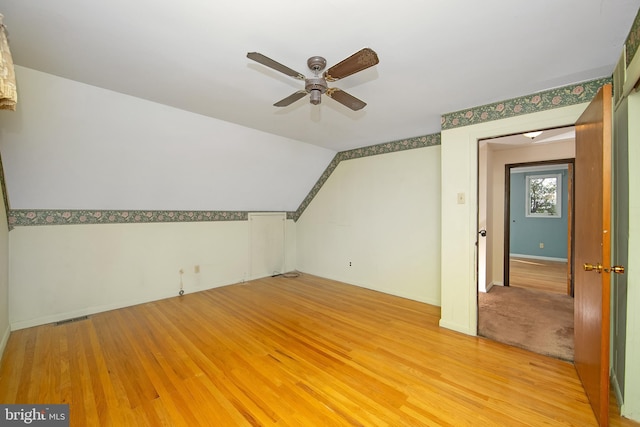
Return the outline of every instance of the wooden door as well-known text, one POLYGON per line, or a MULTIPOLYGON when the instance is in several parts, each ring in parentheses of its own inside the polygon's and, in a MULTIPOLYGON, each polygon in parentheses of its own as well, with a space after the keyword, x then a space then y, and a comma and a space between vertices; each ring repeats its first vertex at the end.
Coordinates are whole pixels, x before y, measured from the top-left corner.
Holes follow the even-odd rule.
POLYGON ((581 380, 600 426, 608 426, 609 384, 610 291, 611 179, 611 132, 612 100, 611 85, 604 85, 576 123, 575 200, 575 300, 574 304, 575 350, 574 357, 576 369, 581 380))

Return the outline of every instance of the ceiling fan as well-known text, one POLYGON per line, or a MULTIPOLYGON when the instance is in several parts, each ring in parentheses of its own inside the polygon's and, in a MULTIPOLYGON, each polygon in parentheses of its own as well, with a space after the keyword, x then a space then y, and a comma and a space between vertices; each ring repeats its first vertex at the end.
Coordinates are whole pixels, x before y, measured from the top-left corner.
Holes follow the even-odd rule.
POLYGON ((302 74, 257 52, 248 52, 247 57, 259 63, 297 79, 305 81, 305 90, 300 90, 277 102, 273 105, 277 107, 285 107, 309 94, 311 104, 317 105, 321 103, 321 95, 324 94, 355 111, 365 108, 366 103, 342 90, 337 88, 329 88, 326 82, 333 82, 373 66, 379 63, 378 55, 370 48, 364 48, 320 74, 326 66, 326 59, 320 56, 312 56, 307 61, 308 66, 315 76, 307 78, 302 74))

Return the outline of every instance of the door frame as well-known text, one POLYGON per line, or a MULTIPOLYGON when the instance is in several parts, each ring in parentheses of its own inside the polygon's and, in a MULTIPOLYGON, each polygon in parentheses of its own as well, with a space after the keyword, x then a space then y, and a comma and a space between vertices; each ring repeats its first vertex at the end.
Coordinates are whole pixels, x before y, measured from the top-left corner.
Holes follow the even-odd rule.
POLYGON ((448 237, 441 240, 441 313, 440 326, 469 335, 477 335, 478 318, 477 305, 478 289, 477 272, 478 207, 477 203, 478 187, 478 177, 479 141, 493 138, 497 136, 527 132, 533 129, 540 129, 573 126, 586 107, 587 103, 579 103, 553 109, 534 112, 442 130, 441 135, 441 234, 448 237), (458 203, 456 196, 460 193, 468 196, 463 204, 458 203))
POLYGON ((545 166, 559 164, 567 164, 568 168, 567 191, 568 189, 567 212, 568 217, 567 232, 568 237, 567 258, 567 295, 573 296, 573 249, 574 237, 573 233, 574 225, 574 194, 573 196, 575 162, 575 158, 566 158, 562 159, 553 159, 536 161, 521 163, 505 164, 504 209, 504 231, 503 254, 503 286, 509 286, 510 274, 510 233, 511 229, 510 210, 510 200, 511 196, 510 179, 511 169, 520 167, 541 166, 545 166))

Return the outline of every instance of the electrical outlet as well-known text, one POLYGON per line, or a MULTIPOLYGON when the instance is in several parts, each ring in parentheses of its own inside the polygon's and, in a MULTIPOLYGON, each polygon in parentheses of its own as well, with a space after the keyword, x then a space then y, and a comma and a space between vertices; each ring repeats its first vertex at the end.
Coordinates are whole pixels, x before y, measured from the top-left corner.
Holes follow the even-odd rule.
POLYGON ((544 248, 544 243, 542 242, 539 243, 539 248, 542 249, 544 248))
POLYGON ((352 262, 350 260, 349 265, 350 268, 352 266, 352 262))

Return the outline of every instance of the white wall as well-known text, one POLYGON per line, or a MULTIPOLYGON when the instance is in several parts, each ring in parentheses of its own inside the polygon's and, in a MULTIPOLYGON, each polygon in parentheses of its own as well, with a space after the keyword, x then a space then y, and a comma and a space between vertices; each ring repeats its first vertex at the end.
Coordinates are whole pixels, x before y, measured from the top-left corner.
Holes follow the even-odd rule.
MULTIPOLYGON (((247 278, 249 253, 249 221, 216 222, 80 225, 17 227, 9 234, 10 273, 9 313, 12 329, 17 329, 178 295, 181 275, 185 294, 243 281, 247 278), (196 273, 196 265, 201 272, 196 273)), ((292 221, 287 220, 286 230, 291 231, 294 226, 292 221)), ((295 260, 289 259, 286 264, 290 267, 295 260)), ((285 237, 289 243, 296 235, 285 237)), ((291 247, 285 250, 290 255, 291 247)))
POLYGON ((488 206, 490 202, 489 197, 492 193, 487 191, 490 188, 488 180, 490 176, 491 167, 488 144, 483 144, 479 146, 478 155, 478 230, 486 230, 485 236, 478 235, 478 290, 481 292, 488 292, 492 285, 487 272, 487 267, 490 263, 490 254, 487 253, 487 248, 492 238, 493 230, 487 230, 487 223, 491 218, 491 212, 488 211, 488 206))
POLYGON ((435 146, 343 161, 337 167, 297 222, 297 266, 301 271, 436 305, 440 305, 440 207, 440 146, 435 146))
POLYGON ((13 209, 168 210, 196 210, 295 211, 335 155, 335 151, 269 134, 215 119, 17 66, 16 71, 20 99, 15 113, 0 115, 0 148, 3 156, 6 182, 13 209))
MULTIPOLYGON (((0 116, 0 147, 3 157, 6 182, 13 209, 212 210, 295 210, 335 155, 333 151, 272 135, 18 66, 16 70, 20 94, 17 112, 0 116)), ((9 323, 15 329, 176 295, 179 289, 181 268, 186 293, 240 281, 246 278, 249 240, 247 221, 241 222, 128 224, 20 227, 0 237, 0 245, 9 246, 8 280, 0 278, 0 295, 9 294, 8 317, 5 297, 0 308, 0 318, 8 319, 6 324, 0 320, 0 338, 9 323)), ((287 270, 295 269, 295 223, 286 220, 285 262, 287 270)))
POLYGON ((3 195, 1 185, 0 187, 0 361, 1 359, 10 334, 9 309, 9 279, 8 275, 9 267, 9 237, 6 214, 4 204, 2 201, 3 195))
POLYGON ((478 140, 493 137, 517 133, 532 129, 540 129, 572 125, 585 108, 586 103, 567 107, 446 130, 441 134, 441 181, 442 185, 441 202, 442 234, 441 255, 441 287, 442 305, 440 325, 455 330, 472 335, 477 335, 477 293, 475 244, 477 237, 478 140), (466 202, 459 205, 457 194, 464 193, 466 202))

